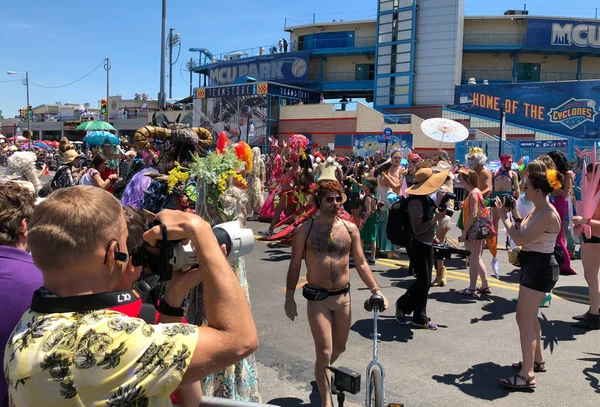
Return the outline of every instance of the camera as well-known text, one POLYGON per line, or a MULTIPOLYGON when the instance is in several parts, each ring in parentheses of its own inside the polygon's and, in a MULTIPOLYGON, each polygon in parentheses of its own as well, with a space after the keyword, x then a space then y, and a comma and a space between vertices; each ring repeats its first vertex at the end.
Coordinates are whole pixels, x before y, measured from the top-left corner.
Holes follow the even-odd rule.
POLYGON ((347 392, 352 394, 356 394, 360 392, 361 382, 361 375, 358 373, 346 368, 342 367, 338 368, 331 366, 327 368, 334 373, 333 386, 342 392, 347 392))
MULTIPOLYGON (((197 256, 191 243, 183 246, 180 241, 171 241, 166 238, 167 234, 166 225, 158 223, 152 223, 146 226, 146 231, 158 224, 161 228, 162 238, 155 246, 144 245, 137 248, 130 254, 133 266, 141 266, 149 268, 153 274, 159 276, 161 281, 167 281, 171 279, 174 270, 188 271, 193 268, 198 266, 197 256)), ((237 220, 215 225, 212 230, 215 238, 220 246, 225 244, 227 260, 232 260, 251 253, 254 246, 254 235, 252 230, 247 228, 241 228, 237 220)))
POLYGON ((471 255, 471 252, 467 250, 456 248, 446 243, 441 244, 437 244, 433 245, 434 253, 434 260, 443 260, 450 259, 454 255, 458 257, 465 258, 471 255))
POLYGON ((511 210, 513 209, 514 204, 513 200, 511 196, 507 196, 502 199, 502 200, 505 207, 511 210))
POLYGON ((454 209, 449 207, 447 203, 451 200, 455 200, 456 199, 456 195, 454 193, 448 192, 441 199, 439 204, 438 205, 438 209, 441 211, 445 211, 447 216, 448 216, 452 217, 454 213, 454 209))

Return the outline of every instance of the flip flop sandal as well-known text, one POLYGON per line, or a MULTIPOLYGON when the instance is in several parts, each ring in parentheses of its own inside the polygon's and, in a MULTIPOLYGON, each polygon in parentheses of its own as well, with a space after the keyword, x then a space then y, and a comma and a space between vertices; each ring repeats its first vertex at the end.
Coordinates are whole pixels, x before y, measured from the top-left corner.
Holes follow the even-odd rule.
POLYGON ((535 383, 531 383, 535 378, 535 376, 528 378, 523 376, 517 373, 514 377, 506 379, 501 379, 500 384, 505 387, 513 390, 522 391, 526 391, 531 392, 535 391, 536 385, 535 383), (517 384, 518 379, 522 380, 526 383, 522 384, 517 384))
MULTIPOLYGON (((546 369, 545 361, 540 361, 542 362, 534 362, 534 372, 539 373, 543 372, 547 372, 547 367, 546 369)), ((522 366, 522 362, 516 362, 512 364, 513 369, 521 370, 522 366)))

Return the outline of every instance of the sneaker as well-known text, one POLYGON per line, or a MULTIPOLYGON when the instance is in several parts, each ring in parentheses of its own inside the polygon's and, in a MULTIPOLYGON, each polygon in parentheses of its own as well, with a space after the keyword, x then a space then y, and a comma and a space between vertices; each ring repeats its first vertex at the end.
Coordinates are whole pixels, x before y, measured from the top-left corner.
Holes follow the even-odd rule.
POLYGON ((257 233, 261 236, 266 237, 270 237, 272 235, 272 231, 268 229, 269 230, 264 231, 260 231, 257 233))
POLYGON ((414 321, 411 321, 411 325, 415 327, 417 327, 421 329, 432 330, 437 330, 438 328, 439 327, 435 324, 431 322, 427 322, 422 324, 414 321))
POLYGON ((370 265, 375 265, 376 263, 376 262, 375 258, 371 258, 373 257, 369 258, 368 257, 367 263, 370 265))
POLYGON ((492 260, 491 264, 496 278, 499 279, 500 275, 499 274, 499 262, 497 258, 495 256, 492 260))
POLYGON ((578 322, 574 323, 572 323, 572 326, 591 330, 600 330, 600 315, 587 314, 589 315, 584 319, 578 322))

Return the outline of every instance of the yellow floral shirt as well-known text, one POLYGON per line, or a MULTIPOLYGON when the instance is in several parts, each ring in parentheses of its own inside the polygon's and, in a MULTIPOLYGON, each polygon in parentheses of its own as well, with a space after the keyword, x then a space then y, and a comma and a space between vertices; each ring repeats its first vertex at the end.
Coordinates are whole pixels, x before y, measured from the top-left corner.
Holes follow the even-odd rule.
POLYGON ((9 389, 10 406, 67 406, 148 407, 171 406, 170 395, 178 386, 189 364, 197 342, 198 326, 182 324, 163 324, 152 326, 139 319, 130 317, 115 311, 101 310, 84 313, 67 313, 41 314, 29 310, 23 316, 10 337, 5 350, 4 369, 9 389))

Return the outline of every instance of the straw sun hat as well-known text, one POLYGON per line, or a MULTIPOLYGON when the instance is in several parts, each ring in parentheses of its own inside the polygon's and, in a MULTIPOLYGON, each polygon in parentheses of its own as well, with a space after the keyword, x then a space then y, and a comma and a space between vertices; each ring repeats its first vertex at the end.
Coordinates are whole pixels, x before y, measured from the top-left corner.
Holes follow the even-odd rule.
POLYGON ((448 171, 443 171, 438 173, 434 173, 431 168, 422 168, 416 172, 416 183, 411 187, 406 189, 406 193, 412 195, 428 195, 438 190, 445 182, 448 175, 448 171))

